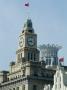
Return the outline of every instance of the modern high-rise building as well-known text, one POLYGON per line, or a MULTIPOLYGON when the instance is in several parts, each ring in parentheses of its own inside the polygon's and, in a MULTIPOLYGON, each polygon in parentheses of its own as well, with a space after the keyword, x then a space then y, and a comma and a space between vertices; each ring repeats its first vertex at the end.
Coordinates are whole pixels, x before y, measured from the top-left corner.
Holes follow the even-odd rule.
POLYGON ((0 71, 0 90, 52 90, 53 82, 54 72, 55 74, 56 68, 46 68, 47 65, 57 66, 58 65, 57 56, 58 58, 57 54, 59 49, 59 47, 53 46, 48 45, 44 47, 45 52, 44 54, 46 58, 46 63, 44 60, 40 60, 40 52, 37 48, 37 35, 34 30, 31 19, 27 19, 27 20, 24 25, 23 30, 22 30, 20 35, 19 38, 19 43, 18 48, 16 52, 16 58, 15 62, 11 61, 13 62, 10 62, 10 66, 9 69, 11 70, 7 71, 0 71))

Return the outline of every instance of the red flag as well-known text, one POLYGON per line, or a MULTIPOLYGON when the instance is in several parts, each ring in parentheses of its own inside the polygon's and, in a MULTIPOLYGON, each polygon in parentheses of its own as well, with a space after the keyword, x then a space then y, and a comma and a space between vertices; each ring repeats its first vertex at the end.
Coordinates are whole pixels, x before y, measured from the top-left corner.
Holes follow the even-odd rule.
POLYGON ((64 62, 64 58, 63 57, 59 59, 59 62, 64 62))
POLYGON ((24 6, 29 7, 29 2, 24 4, 26 5, 24 6))

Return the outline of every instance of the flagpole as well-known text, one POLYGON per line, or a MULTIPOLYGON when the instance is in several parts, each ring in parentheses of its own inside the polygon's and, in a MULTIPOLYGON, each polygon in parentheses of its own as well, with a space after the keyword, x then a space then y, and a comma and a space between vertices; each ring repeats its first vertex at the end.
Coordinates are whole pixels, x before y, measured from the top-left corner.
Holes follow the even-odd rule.
POLYGON ((30 18, 29 11, 29 5, 30 7, 29 2, 26 2, 24 6, 25 6, 26 10, 26 16, 28 20, 30 18))

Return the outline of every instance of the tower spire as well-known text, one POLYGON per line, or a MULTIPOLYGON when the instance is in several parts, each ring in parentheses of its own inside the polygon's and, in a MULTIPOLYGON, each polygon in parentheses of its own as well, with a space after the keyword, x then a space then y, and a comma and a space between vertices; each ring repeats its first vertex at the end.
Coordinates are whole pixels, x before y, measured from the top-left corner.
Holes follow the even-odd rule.
POLYGON ((31 19, 29 17, 24 24, 23 30, 29 32, 34 33, 33 25, 31 19))

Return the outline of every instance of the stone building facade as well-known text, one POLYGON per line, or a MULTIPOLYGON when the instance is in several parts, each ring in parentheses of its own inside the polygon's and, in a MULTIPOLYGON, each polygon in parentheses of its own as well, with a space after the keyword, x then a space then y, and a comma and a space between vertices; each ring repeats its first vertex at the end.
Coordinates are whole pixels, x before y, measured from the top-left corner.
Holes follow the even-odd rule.
POLYGON ((54 82, 53 89, 51 90, 67 90, 67 66, 59 67, 58 65, 56 72, 54 76, 54 82))
MULTIPOLYGON (((46 64, 45 61, 39 59, 40 55, 40 51, 37 48, 37 35, 34 30, 33 27, 31 19, 27 19, 27 20, 24 25, 22 32, 20 34, 19 39, 19 43, 18 48, 16 52, 16 61, 14 62, 10 62, 10 68, 9 66, 10 70, 8 71, 1 71, 0 74, 0 90, 51 90, 53 85, 53 78, 56 68, 53 68, 53 66, 57 66, 58 63, 55 60, 56 64, 57 65, 52 65, 52 68, 46 68, 46 64)), ((57 60, 57 56, 56 54, 56 58, 57 60)))

